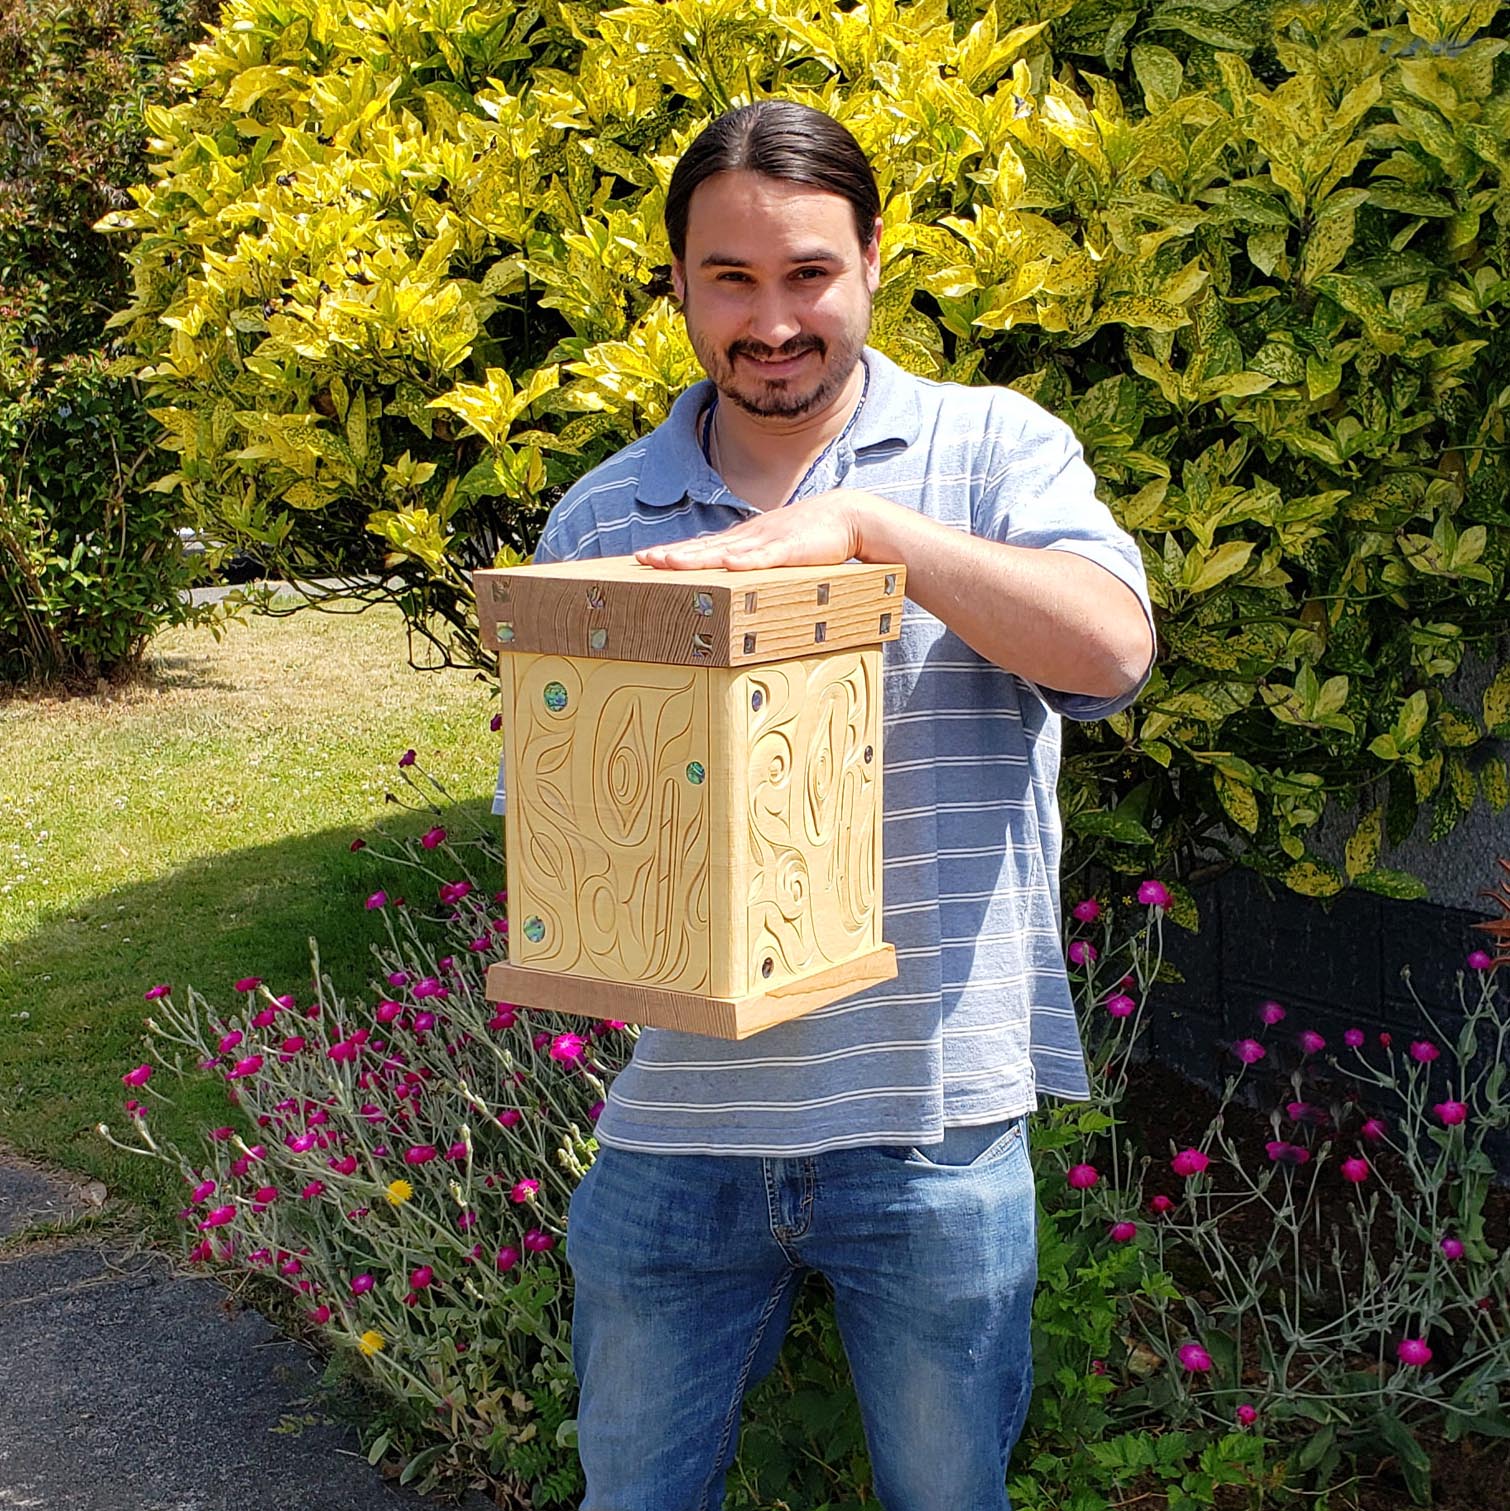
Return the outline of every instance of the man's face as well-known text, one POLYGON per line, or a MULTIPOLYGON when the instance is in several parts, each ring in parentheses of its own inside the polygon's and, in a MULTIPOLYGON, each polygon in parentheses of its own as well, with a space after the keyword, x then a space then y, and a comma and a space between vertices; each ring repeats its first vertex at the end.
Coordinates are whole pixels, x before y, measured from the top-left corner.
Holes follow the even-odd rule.
POLYGON ((840 394, 856 365, 869 330, 872 299, 879 282, 879 240, 860 246, 851 204, 840 195, 747 171, 714 174, 695 189, 690 200, 684 260, 673 262, 673 279, 696 355, 721 394, 753 416, 793 419, 821 411, 840 394))

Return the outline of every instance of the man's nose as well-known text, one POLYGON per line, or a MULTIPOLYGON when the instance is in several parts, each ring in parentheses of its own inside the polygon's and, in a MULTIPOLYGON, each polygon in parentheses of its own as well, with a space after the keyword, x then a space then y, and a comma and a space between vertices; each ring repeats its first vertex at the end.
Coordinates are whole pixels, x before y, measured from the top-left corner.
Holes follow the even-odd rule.
POLYGON ((758 296, 751 314, 749 338, 773 349, 779 348, 801 332, 801 325, 794 312, 789 301, 781 291, 767 291, 758 296))

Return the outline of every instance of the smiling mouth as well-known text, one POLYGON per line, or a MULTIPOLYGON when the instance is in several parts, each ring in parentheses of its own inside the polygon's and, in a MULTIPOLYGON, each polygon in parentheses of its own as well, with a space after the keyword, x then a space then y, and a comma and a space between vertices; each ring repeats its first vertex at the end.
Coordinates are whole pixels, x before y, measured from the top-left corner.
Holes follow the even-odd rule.
POLYGON ((747 352, 740 352, 736 354, 757 370, 769 376, 779 376, 799 365, 805 358, 815 354, 815 348, 808 347, 793 353, 762 356, 747 352))

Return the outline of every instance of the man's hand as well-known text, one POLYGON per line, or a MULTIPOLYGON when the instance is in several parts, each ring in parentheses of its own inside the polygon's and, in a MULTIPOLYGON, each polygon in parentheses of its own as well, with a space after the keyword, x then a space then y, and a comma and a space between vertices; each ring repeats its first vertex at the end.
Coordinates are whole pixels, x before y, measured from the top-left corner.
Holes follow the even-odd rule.
POLYGON ((634 554, 642 565, 680 570, 709 569, 751 570, 789 566, 822 566, 846 563, 860 554, 862 535, 861 515, 865 505, 882 501, 856 490, 839 489, 816 494, 778 509, 771 510, 715 534, 671 545, 648 548, 634 554))

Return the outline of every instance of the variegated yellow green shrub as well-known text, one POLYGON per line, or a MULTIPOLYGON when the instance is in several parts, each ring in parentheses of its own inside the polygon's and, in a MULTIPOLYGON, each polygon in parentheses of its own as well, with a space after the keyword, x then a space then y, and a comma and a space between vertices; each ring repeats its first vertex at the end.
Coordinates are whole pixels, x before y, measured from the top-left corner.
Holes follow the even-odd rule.
POLYGON ((1117 867, 1169 871, 1199 845, 1233 848, 1299 890, 1411 892, 1411 879, 1380 869, 1381 844, 1430 804, 1432 834, 1448 833, 1479 794, 1503 809, 1508 780, 1489 736, 1510 732, 1510 670, 1500 671, 1479 708, 1454 707, 1443 689, 1467 649, 1502 632, 1507 545, 1505 430, 1510 279, 1506 15, 1495 0, 1291 0, 1265 7, 1234 0, 920 0, 836 8, 819 0, 635 0, 617 9, 506 0, 230 0, 220 27, 182 68, 187 102, 152 112, 157 177, 106 224, 131 234, 136 301, 121 317, 173 457, 163 479, 224 535, 305 563, 354 562, 380 543, 412 614, 462 661, 479 660, 466 569, 530 545, 550 500, 595 461, 657 422, 698 369, 667 291, 661 208, 672 163, 707 117, 750 96, 785 94, 836 112, 876 160, 887 220, 873 341, 922 374, 1013 383, 1073 422, 1117 512, 1141 539, 1162 621, 1162 664, 1138 707, 1073 745, 1062 789, 1071 829, 1117 867), (1339 799, 1364 813, 1341 872, 1311 852, 1313 825, 1339 799))

